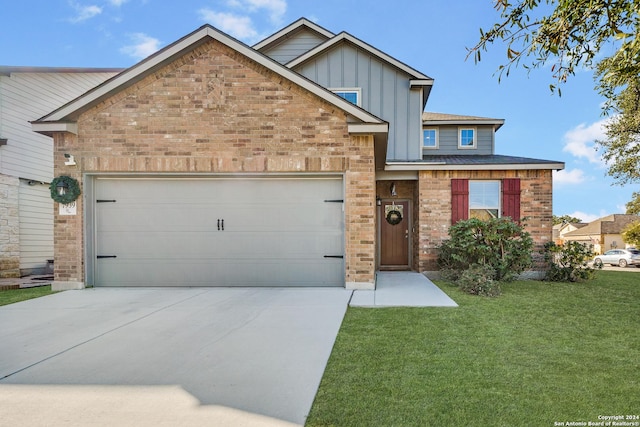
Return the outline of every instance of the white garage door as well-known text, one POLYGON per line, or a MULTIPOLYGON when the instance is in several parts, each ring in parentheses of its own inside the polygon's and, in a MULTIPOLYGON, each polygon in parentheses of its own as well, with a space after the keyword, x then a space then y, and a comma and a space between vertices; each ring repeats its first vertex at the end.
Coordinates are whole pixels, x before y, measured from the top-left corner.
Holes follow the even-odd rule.
POLYGON ((343 187, 341 178, 315 178, 199 179, 182 178, 168 179, 97 178, 95 182, 95 286, 344 286, 344 236, 343 187))

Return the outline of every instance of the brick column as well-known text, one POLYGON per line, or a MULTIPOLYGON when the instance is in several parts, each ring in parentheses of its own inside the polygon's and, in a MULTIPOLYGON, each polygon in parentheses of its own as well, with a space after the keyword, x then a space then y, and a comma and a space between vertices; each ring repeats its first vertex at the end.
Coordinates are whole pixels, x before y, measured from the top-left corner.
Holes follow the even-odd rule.
MULTIPOLYGON (((54 281, 51 286, 54 291, 85 288, 84 277, 83 233, 83 194, 76 201, 76 215, 60 215, 60 203, 54 202, 54 281)), ((78 181, 82 191, 82 178, 81 159, 76 160, 80 163, 76 166, 64 166, 64 153, 77 153, 77 136, 70 134, 64 133, 54 135, 54 177, 63 175, 70 176, 78 181)))
POLYGON ((375 202, 376 189, 374 155, 374 145, 373 136, 351 136, 351 150, 360 152, 357 156, 350 157, 348 168, 345 175, 345 237, 346 241, 345 256, 345 262, 346 274, 345 281, 347 289, 375 289, 375 257, 376 249, 375 202))
POLYGON ((18 205, 19 201, 19 178, 4 175, 0 175, 0 278, 20 278, 19 224, 18 205))

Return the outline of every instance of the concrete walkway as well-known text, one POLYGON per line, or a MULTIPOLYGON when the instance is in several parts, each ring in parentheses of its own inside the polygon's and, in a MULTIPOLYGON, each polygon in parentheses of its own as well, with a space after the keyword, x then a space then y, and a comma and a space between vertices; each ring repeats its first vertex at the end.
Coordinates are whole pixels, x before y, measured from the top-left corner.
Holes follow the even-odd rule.
POLYGON ((0 308, 0 425, 23 426, 177 426, 280 426, 303 425, 311 407, 352 292, 335 288, 244 288, 118 289, 99 288, 64 292, 0 308))
POLYGON ((355 290, 349 306, 358 307, 457 307, 456 303, 430 280, 422 274, 415 272, 402 271, 394 272, 377 272, 376 290, 355 290))

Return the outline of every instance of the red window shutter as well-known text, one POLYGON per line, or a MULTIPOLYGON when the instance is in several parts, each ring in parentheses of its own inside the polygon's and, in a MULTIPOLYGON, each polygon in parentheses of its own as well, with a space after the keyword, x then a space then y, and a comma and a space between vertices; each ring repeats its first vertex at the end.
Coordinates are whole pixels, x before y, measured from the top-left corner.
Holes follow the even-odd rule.
POLYGON ((520 178, 515 178, 511 179, 502 179, 502 217, 509 217, 516 222, 520 221, 520 178))
POLYGON ((468 219, 469 205, 469 188, 468 179, 451 179, 451 193, 452 225, 459 221, 468 219))

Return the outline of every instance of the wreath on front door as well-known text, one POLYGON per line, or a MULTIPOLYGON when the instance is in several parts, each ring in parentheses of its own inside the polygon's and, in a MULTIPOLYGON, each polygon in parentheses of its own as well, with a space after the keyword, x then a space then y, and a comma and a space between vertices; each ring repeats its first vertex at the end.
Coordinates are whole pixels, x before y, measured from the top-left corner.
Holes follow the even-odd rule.
POLYGON ((50 189, 51 198, 55 201, 61 204, 69 204, 73 202, 78 198, 81 193, 80 186, 77 180, 71 177, 67 176, 60 176, 53 179, 49 187, 50 189), (65 184, 65 194, 59 195, 57 186, 61 183, 65 184))
POLYGON ((393 209, 388 212, 386 216, 386 220, 389 224, 394 225, 395 225, 399 224, 402 220, 402 214, 399 210, 395 209, 393 209))

